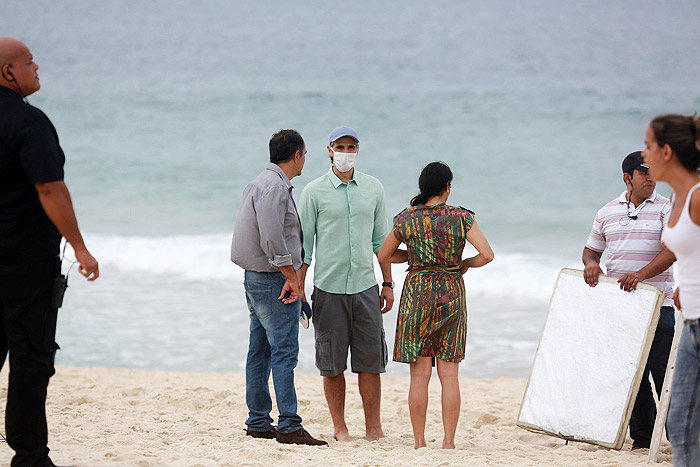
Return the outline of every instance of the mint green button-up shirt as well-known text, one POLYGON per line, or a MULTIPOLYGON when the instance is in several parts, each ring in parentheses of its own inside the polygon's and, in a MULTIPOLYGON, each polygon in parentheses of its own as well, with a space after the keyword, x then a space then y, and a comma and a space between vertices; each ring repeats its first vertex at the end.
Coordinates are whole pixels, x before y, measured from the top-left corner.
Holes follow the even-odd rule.
POLYGON ((315 244, 315 261, 313 282, 316 287, 328 293, 345 294, 359 293, 377 284, 373 264, 373 255, 377 253, 390 229, 386 214, 385 197, 383 187, 376 178, 359 172, 355 169, 352 179, 345 185, 330 168, 329 172, 307 184, 302 193, 298 208, 303 233, 305 254, 304 263, 311 264, 315 244))

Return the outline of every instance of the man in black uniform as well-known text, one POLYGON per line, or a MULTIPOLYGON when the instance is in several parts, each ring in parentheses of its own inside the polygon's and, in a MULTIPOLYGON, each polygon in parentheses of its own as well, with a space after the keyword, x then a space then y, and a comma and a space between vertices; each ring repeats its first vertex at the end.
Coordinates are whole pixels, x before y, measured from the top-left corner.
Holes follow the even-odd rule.
POLYGON ((25 98, 40 89, 36 65, 29 50, 23 43, 11 38, 0 38, 0 369, 9 350, 10 370, 6 414, 6 436, 8 443, 16 452, 11 466, 54 466, 48 455, 45 404, 49 379, 54 373, 54 357, 58 346, 55 341, 57 309, 52 300, 54 281, 60 274, 59 245, 62 236, 70 243, 80 264, 80 272, 89 280, 95 280, 99 275, 98 263, 86 248, 77 224, 69 192, 63 180, 64 154, 60 147, 55 128, 43 112, 27 103, 25 98))

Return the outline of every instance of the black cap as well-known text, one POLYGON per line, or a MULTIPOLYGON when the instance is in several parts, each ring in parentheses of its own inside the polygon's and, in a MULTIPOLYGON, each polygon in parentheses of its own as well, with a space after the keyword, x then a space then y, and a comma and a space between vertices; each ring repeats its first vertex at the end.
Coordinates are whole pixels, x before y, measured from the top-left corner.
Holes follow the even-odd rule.
POLYGON ((628 173, 633 170, 639 170, 645 172, 650 168, 643 160, 641 151, 636 151, 626 156, 622 163, 622 173, 628 173))

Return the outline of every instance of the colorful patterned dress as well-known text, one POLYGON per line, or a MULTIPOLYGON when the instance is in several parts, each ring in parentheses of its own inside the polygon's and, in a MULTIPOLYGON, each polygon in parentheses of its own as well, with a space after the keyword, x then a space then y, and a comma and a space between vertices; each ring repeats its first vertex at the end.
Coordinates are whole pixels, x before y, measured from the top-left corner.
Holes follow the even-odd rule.
POLYGON ((394 218, 394 233, 396 238, 407 245, 409 270, 402 292, 398 313, 393 359, 398 362, 414 362, 420 356, 430 356, 451 362, 460 362, 465 356, 467 321, 466 294, 463 279, 459 269, 466 240, 466 236, 474 221, 474 213, 464 208, 440 204, 432 207, 416 206, 403 211, 394 218))

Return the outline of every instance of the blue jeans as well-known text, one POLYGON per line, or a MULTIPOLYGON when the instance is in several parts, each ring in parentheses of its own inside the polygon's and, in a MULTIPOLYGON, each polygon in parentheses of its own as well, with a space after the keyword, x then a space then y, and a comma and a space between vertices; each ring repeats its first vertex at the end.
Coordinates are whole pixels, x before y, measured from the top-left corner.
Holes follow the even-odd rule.
POLYGON ((277 430, 282 433, 289 433, 300 429, 302 420, 297 413, 297 399, 294 383, 294 370, 297 364, 299 347, 298 338, 299 319, 301 308, 300 300, 288 305, 283 304, 278 298, 286 280, 282 273, 263 273, 246 271, 244 284, 248 306, 250 311, 250 326, 249 347, 246 365, 246 402, 250 413, 246 423, 249 431, 269 431, 272 427, 272 419, 270 413, 272 406, 268 383, 271 371, 279 414, 277 430))
POLYGON ((672 394, 667 423, 667 427, 672 448, 674 466, 695 466, 700 465, 700 444, 699 440, 700 432, 700 320, 687 320, 683 328, 679 344, 672 385, 672 394))
POLYGON ((633 441, 633 446, 649 447, 657 412, 648 375, 651 373, 658 397, 660 398, 674 333, 675 323, 674 307, 665 306, 661 307, 659 319, 643 376, 630 420, 630 436, 633 441))

